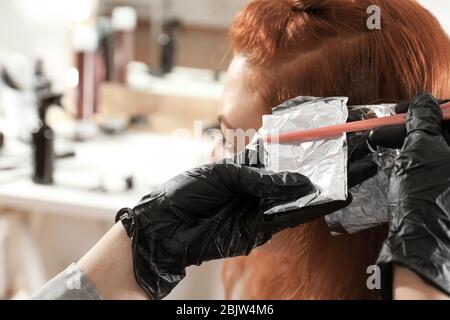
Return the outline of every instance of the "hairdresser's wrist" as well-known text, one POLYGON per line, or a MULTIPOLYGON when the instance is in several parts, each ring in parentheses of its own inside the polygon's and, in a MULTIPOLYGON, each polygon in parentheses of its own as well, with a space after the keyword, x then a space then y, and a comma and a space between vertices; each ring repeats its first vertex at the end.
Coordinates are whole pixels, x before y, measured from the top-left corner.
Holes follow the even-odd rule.
POLYGON ((420 277, 414 272, 407 268, 398 265, 394 265, 393 294, 393 300, 446 300, 450 299, 450 296, 432 286, 427 283, 420 277))
POLYGON ((443 234, 439 236, 429 230, 426 223, 418 223, 417 217, 406 216, 400 227, 393 232, 391 226, 391 231, 384 243, 378 259, 377 264, 380 268, 381 272, 382 288, 382 295, 384 299, 392 300, 395 288, 393 285, 396 266, 405 268, 416 274, 423 281, 437 290, 450 295, 450 274, 446 272, 446 268, 450 254, 450 235, 443 234), (420 239, 419 244, 416 239, 420 239))
POLYGON ((81 271, 85 274, 103 300, 147 300, 150 298, 143 289, 138 285, 134 275, 132 255, 132 243, 121 223, 117 223, 102 239, 99 243, 90 250, 77 264, 81 271))

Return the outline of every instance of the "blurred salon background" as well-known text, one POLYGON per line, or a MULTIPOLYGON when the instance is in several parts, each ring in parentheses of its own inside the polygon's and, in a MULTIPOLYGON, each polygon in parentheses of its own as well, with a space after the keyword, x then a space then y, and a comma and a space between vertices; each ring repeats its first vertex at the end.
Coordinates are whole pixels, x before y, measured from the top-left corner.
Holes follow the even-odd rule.
MULTIPOLYGON (((26 298, 48 280, 77 260, 95 244, 113 224, 116 212, 123 207, 135 205, 139 199, 164 181, 187 169, 209 161, 216 138, 209 129, 217 126, 217 107, 221 94, 225 73, 232 56, 227 43, 227 31, 235 15, 249 0, 1 0, 0 21, 0 299, 26 298)), ((223 298, 219 261, 188 269, 189 277, 168 297, 174 299, 210 299, 223 298)), ((432 12, 450 34, 450 8, 447 0, 420 0, 432 12)))

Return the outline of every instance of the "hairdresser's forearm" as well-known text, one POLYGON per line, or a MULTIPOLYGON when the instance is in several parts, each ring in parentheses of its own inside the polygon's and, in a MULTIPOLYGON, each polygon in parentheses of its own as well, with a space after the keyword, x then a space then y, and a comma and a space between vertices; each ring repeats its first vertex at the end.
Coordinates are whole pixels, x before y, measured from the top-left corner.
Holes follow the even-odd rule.
POLYGON ((406 268, 395 266, 394 275, 393 292, 393 296, 395 300, 444 300, 450 299, 450 297, 441 291, 429 285, 425 282, 415 273, 406 268))
POLYGON ((118 222, 78 263, 79 268, 83 271, 93 284, 103 299, 110 300, 135 300, 148 299, 148 295, 137 285, 134 275, 131 248, 131 242, 122 224, 118 222))

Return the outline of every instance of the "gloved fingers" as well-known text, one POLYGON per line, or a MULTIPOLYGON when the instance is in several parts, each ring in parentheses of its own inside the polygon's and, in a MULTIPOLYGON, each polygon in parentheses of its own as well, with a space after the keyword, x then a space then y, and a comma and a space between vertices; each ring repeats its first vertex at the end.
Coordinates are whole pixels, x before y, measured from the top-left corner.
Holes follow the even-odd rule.
POLYGON ((345 201, 336 201, 328 203, 307 207, 302 208, 297 210, 290 211, 282 213, 277 213, 272 215, 268 215, 267 219, 272 223, 273 229, 273 234, 289 228, 293 228, 300 225, 316 220, 334 212, 338 211, 345 208, 351 204, 353 200, 352 194, 350 193, 345 201))
MULTIPOLYGON (((405 100, 400 102, 396 105, 395 110, 396 114, 408 113, 409 108, 412 101, 413 100, 405 100)), ((440 99, 436 101, 438 101, 439 105, 446 104, 444 103, 450 102, 450 99, 440 99)))
MULTIPOLYGON (((404 141, 407 135, 407 130, 406 125, 399 125, 397 126, 391 126, 379 128, 374 130, 370 133, 368 141, 373 148, 378 147, 396 149, 401 149, 404 143, 404 141)), ((428 103, 436 104, 436 100, 431 95, 427 94, 422 94, 411 100, 402 101, 396 105, 396 113, 407 113, 412 105, 415 105, 415 108, 422 104, 425 109, 428 103)), ((450 122, 447 121, 440 125, 443 128, 442 133, 448 144, 450 141, 450 135, 448 134, 450 127, 450 122)), ((439 105, 450 101, 450 100, 437 100, 439 105)), ((435 107, 436 113, 438 110, 435 107)))
POLYGON ((382 127, 374 130, 370 133, 368 140, 372 147, 376 148, 377 147, 396 149, 401 149, 404 143, 407 133, 406 129, 406 125, 399 125, 395 126, 382 127))
POLYGON ((407 100, 400 101, 395 107, 395 110, 396 114, 400 114, 407 113, 411 102, 411 99, 407 100))
MULTIPOLYGON (((369 144, 374 148, 378 147, 394 149, 400 149, 402 148, 407 134, 406 125, 400 125, 394 126, 383 127, 373 130, 370 134, 368 140, 369 144)), ((443 135, 448 144, 450 143, 450 136, 448 130, 450 127, 450 121, 443 122, 443 135)))
POLYGON ((424 131, 434 135, 441 134, 442 132, 442 111, 437 100, 432 96, 428 94, 422 94, 413 99, 410 105, 408 112, 408 117, 406 126, 407 134, 408 135, 417 130, 424 131))
POLYGON ((274 173, 263 169, 241 166, 239 172, 238 185, 234 187, 236 191, 246 194, 248 194, 269 200, 273 200, 282 201, 298 199, 315 192, 316 188, 312 182, 305 176, 298 173, 286 172, 274 173))
POLYGON ((353 163, 349 163, 348 168, 348 189, 356 186, 375 176, 378 171, 378 166, 369 158, 364 159, 366 160, 361 160, 353 163))

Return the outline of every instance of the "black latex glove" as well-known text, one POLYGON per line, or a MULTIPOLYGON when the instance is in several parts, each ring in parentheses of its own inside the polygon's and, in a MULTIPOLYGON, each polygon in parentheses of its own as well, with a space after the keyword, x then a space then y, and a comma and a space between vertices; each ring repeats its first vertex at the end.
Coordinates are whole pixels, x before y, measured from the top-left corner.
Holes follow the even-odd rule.
POLYGON ((305 176, 295 173, 270 173, 262 169, 232 164, 215 164, 204 166, 185 172, 165 184, 158 190, 147 196, 133 209, 123 209, 118 215, 132 241, 132 249, 135 275, 138 283, 153 299, 163 299, 184 278, 186 266, 199 265, 203 262, 211 260, 249 254, 252 249, 267 242, 275 232, 297 224, 294 216, 281 214, 268 216, 264 212, 277 205, 292 201, 317 191, 315 187, 305 176))
MULTIPOLYGON (((198 265, 206 261, 249 254, 252 249, 265 243, 277 232, 300 225, 346 207, 352 202, 351 195, 346 201, 339 201, 274 215, 267 215, 263 213, 275 206, 294 201, 316 191, 315 186, 303 175, 296 173, 272 173, 264 170, 257 152, 246 151, 240 154, 230 164, 214 164, 200 167, 184 173, 168 182, 158 190, 147 196, 133 209, 124 209, 119 212, 116 220, 120 219, 132 241, 132 247, 135 276, 139 285, 154 299, 163 299, 184 278, 186 266, 198 265)), ((349 169, 349 183, 350 187, 360 183, 376 174, 377 170, 375 164, 362 159, 361 151, 354 164, 349 169)), ((351 150, 358 150, 362 145, 360 137, 351 150)))
MULTIPOLYGON (((442 113, 437 100, 429 94, 422 94, 413 99, 410 104, 406 128, 407 136, 400 154, 395 163, 391 178, 389 193, 389 219, 390 231, 387 239, 384 244, 377 263, 381 267, 382 273, 383 293, 386 298, 392 298, 392 264, 401 265, 417 273, 420 277, 433 286, 442 290, 450 295, 450 148, 442 134, 442 113)), ((382 136, 390 132, 383 128, 377 130, 377 134, 382 136)))
MULTIPOLYGON (((382 130, 374 130, 371 134, 370 141, 375 145, 382 145, 386 148, 398 149, 402 148, 405 139, 407 134, 406 125, 399 125, 387 127, 382 130)), ((397 104, 395 108, 395 113, 400 114, 407 113, 410 105, 412 101, 408 99, 407 101, 403 101, 397 104)), ((445 138, 447 142, 450 142, 450 121, 445 121, 443 124, 443 129, 442 134, 445 138)), ((446 103, 450 101, 450 100, 438 100, 438 103, 441 105, 446 103)))

